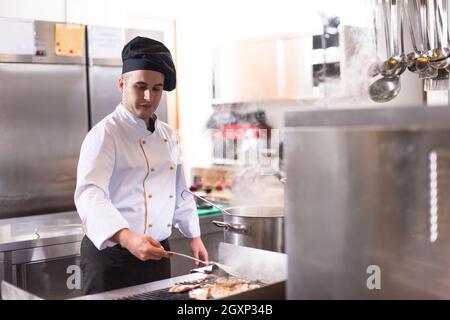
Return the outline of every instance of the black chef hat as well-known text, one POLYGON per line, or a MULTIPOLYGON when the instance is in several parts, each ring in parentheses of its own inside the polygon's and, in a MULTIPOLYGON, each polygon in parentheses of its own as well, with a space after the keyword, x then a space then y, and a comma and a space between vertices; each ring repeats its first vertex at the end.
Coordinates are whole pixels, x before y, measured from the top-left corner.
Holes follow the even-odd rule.
POLYGON ((172 91, 176 86, 176 70, 169 49, 161 42, 148 38, 137 36, 125 45, 122 51, 122 62, 123 60, 122 74, 136 70, 151 70, 163 73, 165 77, 163 90, 172 91))

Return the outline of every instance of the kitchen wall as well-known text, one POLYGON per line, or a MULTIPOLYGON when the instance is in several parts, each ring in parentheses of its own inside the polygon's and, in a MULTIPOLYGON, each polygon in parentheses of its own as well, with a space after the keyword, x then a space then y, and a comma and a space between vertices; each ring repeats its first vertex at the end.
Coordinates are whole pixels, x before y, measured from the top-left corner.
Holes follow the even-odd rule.
POLYGON ((14 0, 16 1, 0 0, 0 17, 10 17, 28 19, 62 21, 66 20, 66 0, 41 0, 37 1, 27 0, 14 0))
POLYGON ((0 0, 0 16, 33 19, 63 21, 78 23, 128 27, 151 28, 157 20, 176 20, 176 33, 177 59, 179 79, 178 94, 179 120, 180 133, 183 140, 184 158, 187 168, 194 166, 207 166, 210 162, 209 138, 203 130, 211 111, 212 92, 211 92, 212 48, 225 41, 262 35, 275 34, 304 28, 308 29, 320 26, 315 15, 311 16, 311 9, 305 8, 299 11, 298 4, 294 1, 257 1, 253 0, 239 1, 199 1, 165 0, 164 2, 151 0, 130 0, 126 1, 110 0, 0 0))
MULTIPOLYGON (((194 167, 209 166, 211 157, 209 138, 205 131, 205 124, 211 113, 212 89, 212 49, 220 44, 237 40, 292 32, 310 34, 322 33, 322 22, 315 9, 319 7, 324 15, 340 13, 342 20, 355 25, 367 23, 364 13, 365 1, 357 0, 334 1, 318 0, 311 2, 291 0, 192 0, 188 1, 178 0, 130 0, 126 1, 108 0, 0 0, 0 16, 59 21, 110 26, 148 28, 172 20, 176 20, 176 42, 179 85, 177 95, 180 133, 183 143, 184 160, 187 168, 194 167)), ((411 75, 407 75, 402 78, 404 88, 412 87, 411 91, 404 91, 393 103, 401 103, 403 94, 409 100, 421 99, 420 83, 411 75)), ((274 125, 278 126, 282 118, 281 108, 267 107, 274 125)))

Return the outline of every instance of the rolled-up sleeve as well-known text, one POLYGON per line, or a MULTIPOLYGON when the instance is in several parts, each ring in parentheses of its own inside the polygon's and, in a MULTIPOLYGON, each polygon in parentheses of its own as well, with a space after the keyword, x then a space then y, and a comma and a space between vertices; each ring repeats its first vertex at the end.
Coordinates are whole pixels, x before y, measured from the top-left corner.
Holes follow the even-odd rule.
POLYGON ((186 190, 186 182, 184 173, 184 169, 181 163, 177 165, 176 180, 176 202, 173 223, 174 227, 175 225, 185 237, 192 238, 200 236, 201 233, 200 230, 198 214, 195 201, 192 195, 188 193, 184 193, 182 197, 183 190, 186 190))
POLYGON ((126 220, 112 203, 109 197, 109 182, 111 178, 114 167, 115 159, 115 151, 113 139, 104 128, 100 130, 95 128, 89 132, 84 141, 81 148, 77 171, 77 184, 74 196, 75 205, 82 221, 85 233, 99 250, 104 249, 107 245, 108 240, 119 230, 125 228, 129 228, 129 224, 126 220))

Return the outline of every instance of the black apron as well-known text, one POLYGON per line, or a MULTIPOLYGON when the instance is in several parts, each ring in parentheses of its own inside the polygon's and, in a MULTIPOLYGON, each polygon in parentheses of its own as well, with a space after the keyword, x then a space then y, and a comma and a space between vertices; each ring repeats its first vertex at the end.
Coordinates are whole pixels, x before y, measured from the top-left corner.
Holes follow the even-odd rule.
MULTIPOLYGON (((160 280, 170 278, 170 259, 163 258, 160 260, 155 260, 141 261, 133 255, 127 250, 118 245, 106 248, 102 250, 98 250, 87 236, 83 237, 81 245, 81 259, 80 263, 82 279, 82 288, 83 295, 98 293, 160 280)), ((170 250, 168 239, 160 242, 165 250, 170 250)))

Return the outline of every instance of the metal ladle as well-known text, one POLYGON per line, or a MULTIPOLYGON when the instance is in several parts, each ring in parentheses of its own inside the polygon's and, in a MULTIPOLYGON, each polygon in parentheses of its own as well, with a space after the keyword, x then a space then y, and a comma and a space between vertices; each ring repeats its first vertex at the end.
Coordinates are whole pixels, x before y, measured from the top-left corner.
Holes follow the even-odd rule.
MULTIPOLYGON (((448 10, 449 1, 444 0, 442 3, 442 13, 441 18, 443 29, 443 39, 446 45, 447 50, 448 49, 450 45, 450 32, 449 28, 450 20, 450 16, 448 10)), ((449 65, 445 68, 449 73, 450 71, 450 62, 449 65)), ((450 60, 450 58, 447 59, 450 60)))
MULTIPOLYGON (((212 221, 213 224, 219 227, 233 230, 237 232, 245 232, 247 231, 247 227, 245 225, 241 224, 233 224, 221 221, 212 221)), ((221 208, 205 198, 194 193, 189 190, 185 189, 181 194, 182 198, 185 199, 183 195, 184 192, 187 192, 196 197, 202 200, 216 208, 225 214, 232 215, 232 214, 224 209, 221 208)))
MULTIPOLYGON (((247 231, 247 227, 243 224, 229 223, 221 221, 212 221, 213 224, 219 227, 233 230, 237 232, 245 232, 247 231)), ((183 196, 184 191, 185 192, 187 192, 196 197, 206 202, 214 207, 218 209, 223 213, 230 215, 232 215, 232 214, 224 209, 223 209, 211 202, 205 198, 198 195, 186 189, 181 193, 182 198, 185 199, 183 196)))
MULTIPOLYGON (((415 73, 418 73, 419 71, 416 66, 416 60, 422 55, 417 46, 416 39, 416 38, 414 34, 413 24, 414 18, 412 17, 408 7, 407 7, 409 4, 408 0, 406 0, 404 4, 404 10, 407 14, 407 22, 409 27, 409 31, 413 49, 413 52, 408 53, 406 57, 407 65, 408 70, 415 73)), ((413 5, 417 3, 413 2, 413 5)))
POLYGON ((407 53, 407 62, 408 70, 415 73, 420 73, 429 68, 429 58, 425 49, 426 36, 423 25, 425 22, 422 16, 423 12, 421 8, 420 0, 404 0, 404 11, 407 15, 407 20, 409 28, 409 32, 412 43, 413 48, 413 52, 407 53), (414 24, 417 30, 417 35, 415 35, 413 24, 414 24), (418 40, 420 40, 420 49, 419 51, 418 40))
MULTIPOLYGON (((405 57, 404 50, 403 27, 403 17, 402 12, 397 6, 397 0, 392 0, 390 13, 391 17, 391 30, 393 46, 389 53, 389 59, 383 63, 382 67, 380 72, 382 76, 387 77, 399 76, 405 71, 406 67, 405 57), (399 53, 398 38, 398 15, 400 12, 400 34, 401 42, 400 40, 401 47, 399 53)), ((387 10, 384 12, 387 13, 387 10)))
POLYGON ((419 79, 430 79, 435 77, 439 74, 437 70, 431 66, 431 57, 429 53, 431 49, 431 45, 430 36, 431 32, 429 26, 429 19, 431 10, 432 10, 430 0, 425 3, 425 11, 420 8, 421 15, 420 24, 424 51, 422 51, 420 56, 416 60, 416 66, 419 73, 419 79))
MULTIPOLYGON (((390 101, 398 95, 401 89, 401 83, 398 75, 405 70, 406 64, 402 62, 403 58, 398 60, 393 56, 390 39, 390 31, 388 26, 387 17, 390 17, 391 13, 386 4, 386 2, 383 2, 383 7, 385 15, 385 19, 384 23, 385 27, 386 49, 388 56, 390 57, 383 65, 381 73, 383 77, 377 80, 369 86, 369 95, 372 100, 379 103, 382 103, 390 101)), ((397 46, 396 35, 394 39, 394 45, 397 46)), ((397 23, 396 16, 393 20, 393 24, 397 23)), ((401 31, 403 31, 403 27, 401 27, 401 31)), ((396 3, 394 7, 396 10, 396 3)))
POLYGON ((427 34, 424 27, 426 24, 425 18, 423 16, 424 13, 421 5, 420 0, 405 0, 404 5, 404 10, 407 14, 409 29, 410 37, 412 42, 413 50, 415 51, 408 53, 407 58, 408 70, 415 73, 423 73, 430 68, 430 59, 427 55, 426 45, 427 39, 427 34), (417 37, 414 33, 413 23, 415 24, 417 29, 417 37), (418 44, 417 40, 420 40, 420 51, 418 44))
POLYGON ((187 190, 182 191, 181 196, 184 200, 186 198, 182 195, 186 192, 200 199, 214 207, 219 210, 223 213, 230 214, 228 215, 232 214, 230 213, 224 209, 218 206, 212 202, 203 197, 198 195, 194 193, 189 190, 185 189, 187 190))
POLYGON ((436 69, 443 69, 450 65, 450 49, 443 47, 443 35, 442 37, 443 29, 443 25, 442 18, 441 9, 437 0, 434 0, 434 15, 435 13, 434 19, 436 38, 436 48, 430 50, 429 55, 431 56, 430 63, 431 66, 436 69))
POLYGON ((373 101, 381 103, 390 101, 398 95, 401 89, 401 85, 400 80, 398 76, 394 77, 384 77, 379 79, 370 85, 369 89, 369 93, 370 97, 373 101))

